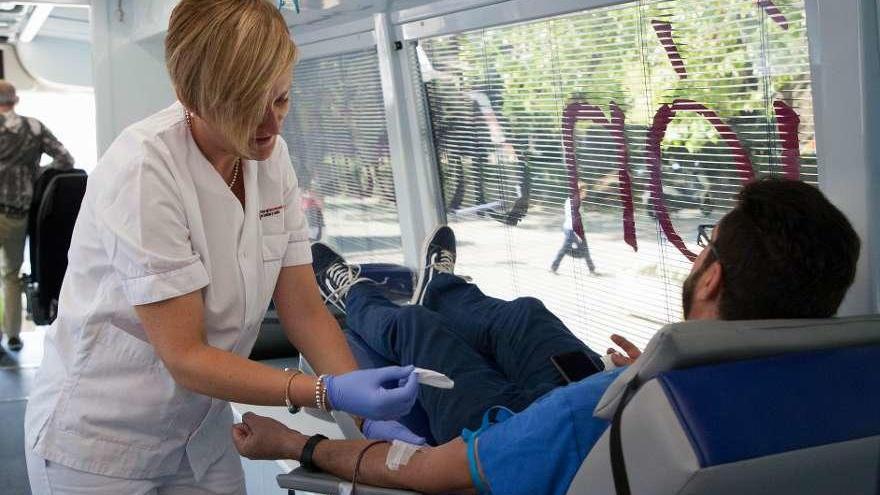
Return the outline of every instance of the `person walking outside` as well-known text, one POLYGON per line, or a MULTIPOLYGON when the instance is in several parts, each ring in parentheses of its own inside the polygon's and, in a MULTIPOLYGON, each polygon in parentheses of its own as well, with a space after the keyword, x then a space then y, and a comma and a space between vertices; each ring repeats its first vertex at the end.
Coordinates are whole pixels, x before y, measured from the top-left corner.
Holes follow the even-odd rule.
MULTIPOLYGON (((591 274, 596 274, 595 266, 590 254, 589 248, 585 236, 582 240, 574 231, 573 226, 572 200, 570 196, 566 201, 564 207, 564 220, 563 225, 564 241, 557 254, 551 266, 550 270, 553 274, 557 274, 558 269, 564 257, 567 255, 573 258, 584 258, 591 274)), ((582 204, 587 199, 587 183, 583 181, 578 181, 578 193, 582 204)))
POLYGON ((14 110, 19 101, 15 87, 5 80, 0 80, 0 247, 2 251, 3 265, 0 271, 4 291, 2 332, 7 335, 7 347, 12 351, 20 351, 23 345, 20 337, 22 309, 21 304, 22 285, 19 272, 23 261, 28 212, 33 193, 33 185, 41 170, 40 161, 43 154, 51 156, 53 160, 49 167, 60 169, 71 169, 75 163, 72 156, 45 125, 35 118, 20 116, 14 110))

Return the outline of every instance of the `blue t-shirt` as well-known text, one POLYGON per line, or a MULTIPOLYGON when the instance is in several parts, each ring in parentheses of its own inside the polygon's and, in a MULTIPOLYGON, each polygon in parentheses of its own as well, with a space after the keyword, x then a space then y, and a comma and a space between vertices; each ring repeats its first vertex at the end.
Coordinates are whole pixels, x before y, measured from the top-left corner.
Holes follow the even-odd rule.
MULTIPOLYGON (((593 417, 593 411, 607 388, 625 368, 619 368, 614 370, 595 374, 581 381, 555 390, 544 396, 520 413, 485 430, 477 439, 477 456, 489 490, 497 494, 565 494, 583 461, 609 424, 607 420, 593 417)), ((476 479, 473 486, 479 486, 476 479)))

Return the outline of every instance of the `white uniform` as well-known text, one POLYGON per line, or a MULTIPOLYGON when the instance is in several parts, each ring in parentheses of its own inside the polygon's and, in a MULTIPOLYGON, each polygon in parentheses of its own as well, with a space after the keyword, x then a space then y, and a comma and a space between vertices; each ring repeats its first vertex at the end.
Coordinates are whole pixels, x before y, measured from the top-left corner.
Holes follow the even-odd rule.
POLYGON ((244 209, 195 144, 186 125, 182 106, 178 103, 126 129, 110 147, 91 176, 73 234, 68 267, 61 292, 58 317, 46 336, 44 358, 26 412, 26 448, 46 461, 89 473, 132 479, 172 476, 189 466, 197 481, 230 449, 232 416, 228 403, 191 392, 176 384, 146 337, 132 306, 169 299, 201 289, 205 307, 204 321, 209 345, 247 357, 254 343, 282 267, 311 263, 306 220, 301 210, 297 182, 284 141, 279 137, 271 157, 264 162, 243 161, 242 173, 246 194, 244 209))

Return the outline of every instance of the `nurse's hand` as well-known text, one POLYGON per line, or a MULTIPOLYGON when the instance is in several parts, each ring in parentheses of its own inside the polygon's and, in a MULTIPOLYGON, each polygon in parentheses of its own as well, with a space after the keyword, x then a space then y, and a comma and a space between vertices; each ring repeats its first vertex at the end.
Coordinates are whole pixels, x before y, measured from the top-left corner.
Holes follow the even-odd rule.
POLYGON ((268 460, 285 459, 293 459, 297 460, 304 446, 307 437, 275 420, 248 412, 242 416, 242 423, 233 425, 232 433, 234 445, 241 455, 250 459, 268 460))
POLYGON ((325 380, 328 398, 333 409, 341 410, 361 417, 379 420, 396 419, 408 413, 414 404, 418 394, 418 382, 413 366, 391 366, 382 368, 359 370, 337 376, 328 376, 325 380))
POLYGON ((376 421, 368 419, 364 421, 362 432, 369 439, 393 441, 398 440, 414 445, 426 445, 426 439, 414 433, 402 424, 396 421, 376 421))

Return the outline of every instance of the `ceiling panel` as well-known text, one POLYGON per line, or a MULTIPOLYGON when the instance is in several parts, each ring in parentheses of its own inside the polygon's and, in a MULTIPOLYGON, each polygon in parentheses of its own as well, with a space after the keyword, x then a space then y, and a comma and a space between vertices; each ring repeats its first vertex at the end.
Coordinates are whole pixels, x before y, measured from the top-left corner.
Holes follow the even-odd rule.
POLYGON ((436 2, 438 0, 299 0, 300 13, 285 9, 283 12, 288 24, 298 32, 321 29, 358 20, 378 13, 421 6, 436 2))

